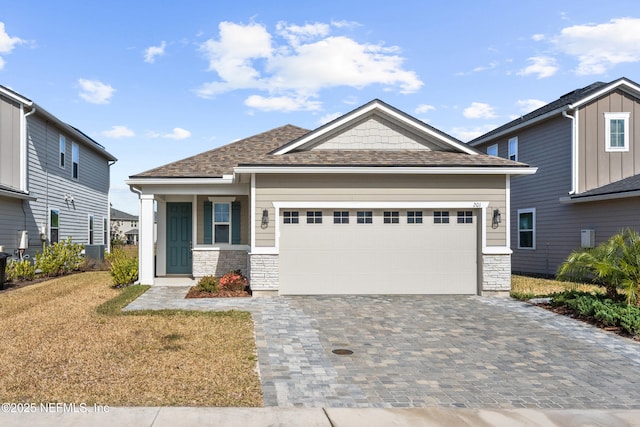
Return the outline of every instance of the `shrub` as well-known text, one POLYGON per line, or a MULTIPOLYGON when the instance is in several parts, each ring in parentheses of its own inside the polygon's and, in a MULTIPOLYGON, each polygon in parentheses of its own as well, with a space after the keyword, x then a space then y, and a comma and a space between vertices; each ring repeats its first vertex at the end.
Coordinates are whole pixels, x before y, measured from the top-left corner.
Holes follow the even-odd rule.
POLYGON ((138 278, 138 260, 136 256, 131 257, 126 254, 122 249, 113 249, 110 253, 105 256, 110 265, 110 274, 112 278, 114 287, 127 286, 134 283, 138 278))
POLYGON ((248 284, 248 279, 242 274, 241 270, 234 270, 225 274, 220 280, 220 287, 232 291, 243 291, 248 284))
POLYGON ((203 292, 217 293, 219 290, 219 280, 213 276, 209 275, 201 278, 198 283, 197 290, 203 292))
POLYGON ((36 273, 36 269, 29 260, 24 260, 20 261, 16 261, 10 260, 6 266, 6 276, 7 280, 34 280, 36 273))
POLYGON ((35 268, 40 270, 42 275, 49 277, 64 275, 69 273, 78 269, 83 259, 81 253, 85 245, 72 243, 70 236, 67 240, 61 242, 57 242, 50 245, 44 246, 42 252, 36 253, 36 257, 35 268))

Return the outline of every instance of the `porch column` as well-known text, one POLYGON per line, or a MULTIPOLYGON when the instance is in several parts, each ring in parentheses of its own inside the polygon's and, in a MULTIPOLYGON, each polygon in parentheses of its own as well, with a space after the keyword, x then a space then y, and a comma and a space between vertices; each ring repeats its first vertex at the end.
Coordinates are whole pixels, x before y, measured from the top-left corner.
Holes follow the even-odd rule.
POLYGON ((140 210, 139 233, 139 283, 151 285, 154 284, 154 203, 154 195, 142 194, 140 197, 140 210))

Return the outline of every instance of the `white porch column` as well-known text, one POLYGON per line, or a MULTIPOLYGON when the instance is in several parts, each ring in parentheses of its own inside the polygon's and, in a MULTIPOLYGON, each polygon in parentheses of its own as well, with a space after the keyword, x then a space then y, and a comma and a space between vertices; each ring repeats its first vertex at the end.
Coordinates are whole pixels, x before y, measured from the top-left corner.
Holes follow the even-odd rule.
POLYGON ((139 239, 139 283, 151 285, 154 284, 154 203, 154 194, 142 194, 140 197, 140 206, 139 239))

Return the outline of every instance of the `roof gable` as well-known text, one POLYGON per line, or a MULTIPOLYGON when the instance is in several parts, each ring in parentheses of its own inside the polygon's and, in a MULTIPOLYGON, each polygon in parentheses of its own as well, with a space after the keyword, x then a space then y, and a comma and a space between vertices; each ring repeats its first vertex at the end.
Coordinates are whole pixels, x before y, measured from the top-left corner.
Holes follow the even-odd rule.
POLYGON ((271 154, 278 156, 297 151, 303 151, 323 149, 341 150, 423 150, 460 152, 474 155, 478 153, 460 141, 379 100, 376 99, 352 111, 311 132, 299 139, 274 150, 271 154))

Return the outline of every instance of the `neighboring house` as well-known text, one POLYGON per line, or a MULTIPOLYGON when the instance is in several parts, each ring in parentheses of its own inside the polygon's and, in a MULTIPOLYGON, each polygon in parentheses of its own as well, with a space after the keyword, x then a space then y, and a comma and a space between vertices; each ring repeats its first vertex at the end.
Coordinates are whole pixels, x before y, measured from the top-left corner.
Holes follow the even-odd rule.
POLYGON ((640 86, 625 77, 608 83, 598 82, 569 93, 531 113, 510 122, 470 142, 471 146, 490 154, 523 162, 539 169, 535 175, 518 178, 511 184, 511 225, 512 269, 516 272, 554 274, 572 250, 597 245, 625 227, 640 228, 640 86))
POLYGON ((220 275, 237 268, 248 274, 254 295, 295 294, 482 294, 510 290, 509 207, 510 176, 535 173, 535 168, 516 162, 481 154, 460 141, 376 99, 312 132, 289 124, 186 159, 131 176, 127 182, 140 196, 140 283, 154 284, 155 277, 220 275), (157 259, 154 265, 153 222, 155 204, 158 218, 157 259))
POLYGON ((32 101, 6 87, 0 86, 0 245, 7 252, 17 256, 20 249, 24 249, 24 254, 32 256, 41 249, 43 242, 51 243, 61 241, 71 237, 74 243, 109 245, 109 204, 108 197, 110 178, 110 166, 117 160, 105 148, 77 129, 63 122, 32 101))
POLYGON ((138 216, 134 215, 112 208, 111 209, 111 228, 112 238, 116 238, 126 244, 138 244, 138 216))

